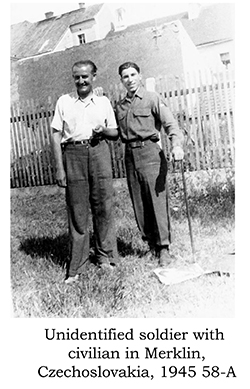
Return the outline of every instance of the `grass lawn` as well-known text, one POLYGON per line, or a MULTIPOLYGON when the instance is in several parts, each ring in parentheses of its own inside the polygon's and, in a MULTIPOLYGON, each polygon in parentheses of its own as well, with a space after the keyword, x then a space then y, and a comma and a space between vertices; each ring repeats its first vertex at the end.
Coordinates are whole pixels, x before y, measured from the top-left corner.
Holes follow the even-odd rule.
MULTIPOLYGON (((235 293, 234 286, 234 229, 234 184, 232 174, 226 174, 222 180, 214 172, 207 175, 205 180, 196 174, 187 177, 188 194, 196 254, 196 262, 206 269, 223 270, 230 271, 230 276, 207 275, 175 285, 169 286, 160 283, 153 271, 158 264, 147 255, 147 245, 142 241, 135 222, 125 180, 114 180, 114 209, 117 239, 120 263, 111 273, 107 273, 90 263, 86 266, 86 272, 79 283, 73 286, 64 284, 65 271, 63 265, 69 256, 67 230, 67 219, 64 195, 64 190, 54 187, 42 187, 11 190, 11 283, 14 317, 129 317, 133 318, 154 317, 233 317, 235 293)), ((170 202, 173 232, 172 252, 177 258, 179 264, 185 264, 192 260, 190 240, 180 177, 176 174, 170 177, 171 198, 170 202)))

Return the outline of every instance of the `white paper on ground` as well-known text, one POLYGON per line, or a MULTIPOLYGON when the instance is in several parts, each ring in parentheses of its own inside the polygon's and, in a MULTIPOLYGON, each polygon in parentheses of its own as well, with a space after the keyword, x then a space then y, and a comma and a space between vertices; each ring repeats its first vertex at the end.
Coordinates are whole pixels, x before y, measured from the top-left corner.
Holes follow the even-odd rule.
POLYGON ((160 282, 165 284, 167 285, 171 285, 183 282, 184 281, 199 277, 200 276, 207 273, 196 263, 192 264, 189 264, 188 266, 176 268, 158 268, 154 270, 154 272, 160 281, 160 282))

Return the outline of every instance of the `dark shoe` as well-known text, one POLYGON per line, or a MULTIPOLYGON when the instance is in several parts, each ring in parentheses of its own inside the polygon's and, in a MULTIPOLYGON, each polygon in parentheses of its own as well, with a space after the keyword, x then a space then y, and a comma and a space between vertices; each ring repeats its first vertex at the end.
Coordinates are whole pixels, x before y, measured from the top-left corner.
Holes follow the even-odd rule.
POLYGON ((151 261, 153 262, 157 259, 159 258, 157 249, 155 248, 151 248, 146 252, 145 257, 145 258, 147 261, 151 261))
POLYGON ((173 262, 173 257, 170 255, 169 250, 168 248, 162 248, 159 252, 159 265, 162 267, 166 267, 172 264, 173 262))
POLYGON ((110 265, 113 267, 117 266, 119 262, 119 261, 120 260, 115 257, 110 257, 109 260, 110 265))
POLYGON ((148 250, 146 254, 146 259, 151 260, 149 261, 154 261, 159 258, 159 247, 150 241, 148 241, 148 250))

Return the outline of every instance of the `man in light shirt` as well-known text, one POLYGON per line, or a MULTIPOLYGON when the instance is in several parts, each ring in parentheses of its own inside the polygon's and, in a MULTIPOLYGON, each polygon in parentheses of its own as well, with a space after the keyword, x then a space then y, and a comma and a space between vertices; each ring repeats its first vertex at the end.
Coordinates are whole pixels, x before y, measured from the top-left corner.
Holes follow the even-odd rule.
POLYGON ((93 227, 95 246, 95 257, 97 265, 101 267, 109 267, 115 264, 117 257, 116 239, 113 228, 112 207, 112 198, 113 194, 111 157, 107 140, 116 138, 118 134, 115 116, 110 102, 106 96, 98 96, 93 93, 93 83, 96 78, 97 67, 91 60, 77 61, 72 68, 72 73, 76 88, 75 92, 61 96, 57 102, 53 119, 51 125, 53 131, 52 144, 56 168, 56 179, 58 186, 66 188, 66 200, 68 212, 69 231, 71 244, 70 259, 67 270, 65 283, 73 283, 78 280, 80 275, 84 270, 85 265, 89 258, 89 209, 91 208, 93 220, 93 227))

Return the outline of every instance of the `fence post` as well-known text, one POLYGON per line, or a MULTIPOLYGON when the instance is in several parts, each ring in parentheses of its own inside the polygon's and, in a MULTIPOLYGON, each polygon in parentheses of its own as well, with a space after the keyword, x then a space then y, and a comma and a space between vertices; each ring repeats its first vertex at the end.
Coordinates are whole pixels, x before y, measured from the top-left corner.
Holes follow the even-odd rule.
POLYGON ((155 91, 155 87, 156 83, 155 78, 150 77, 152 78, 147 78, 145 82, 146 84, 146 89, 149 91, 153 91, 153 92, 155 91))

